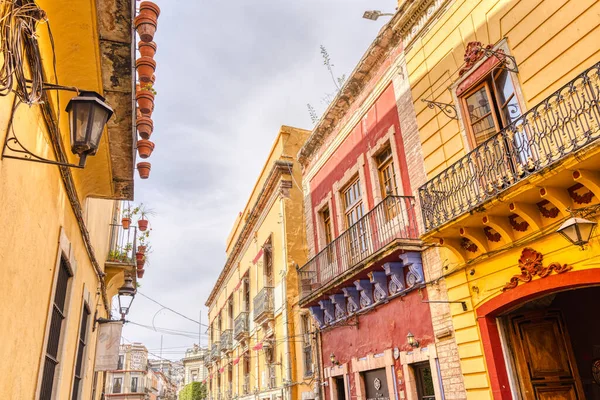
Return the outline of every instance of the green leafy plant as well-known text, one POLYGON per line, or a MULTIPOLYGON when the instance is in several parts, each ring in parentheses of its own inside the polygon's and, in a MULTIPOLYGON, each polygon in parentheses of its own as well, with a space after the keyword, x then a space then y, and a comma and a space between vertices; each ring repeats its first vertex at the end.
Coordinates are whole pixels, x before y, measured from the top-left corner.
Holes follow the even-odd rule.
POLYGON ((145 217, 151 216, 155 216, 156 214, 156 212, 152 209, 146 206, 145 204, 141 203, 140 204, 138 207, 140 215, 140 219, 148 219, 145 217))
POLYGON ((140 210, 139 206, 137 207, 133 207, 128 203, 127 202, 127 207, 123 208, 122 213, 122 218, 131 218, 136 215, 140 212, 140 210))
POLYGON ((202 400, 207 398, 208 393, 207 388, 205 383, 199 382, 191 382, 182 389, 179 393, 179 400, 202 400))
MULTIPOLYGON (((331 58, 325 46, 320 44, 320 49, 321 55, 323 59, 323 63, 327 69, 331 77, 335 90, 332 92, 326 92, 324 96, 321 101, 327 108, 332 101, 333 101, 341 89, 344 84, 346 80, 346 76, 343 74, 336 78, 333 68, 335 65, 332 63, 331 58)), ((308 102, 307 106, 310 118, 313 124, 317 123, 319 119, 318 115, 314 107, 308 102)))
POLYGON ((156 96, 157 94, 156 90, 154 88, 152 83, 148 83, 146 84, 141 86, 141 89, 144 90, 150 91, 152 94, 156 96))

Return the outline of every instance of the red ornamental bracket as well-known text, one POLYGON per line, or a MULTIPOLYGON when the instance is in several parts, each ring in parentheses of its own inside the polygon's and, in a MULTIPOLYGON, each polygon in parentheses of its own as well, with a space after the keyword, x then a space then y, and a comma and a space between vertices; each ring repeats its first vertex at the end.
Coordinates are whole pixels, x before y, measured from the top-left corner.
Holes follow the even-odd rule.
POLYGON ((541 278, 544 278, 550 275, 553 271, 560 274, 570 271, 573 267, 566 264, 552 263, 546 267, 543 267, 542 261, 544 255, 530 248, 524 248, 518 262, 521 270, 521 274, 513 276, 507 284, 503 287, 502 291, 506 291, 517 287, 520 281, 526 283, 531 281, 535 275, 541 278))

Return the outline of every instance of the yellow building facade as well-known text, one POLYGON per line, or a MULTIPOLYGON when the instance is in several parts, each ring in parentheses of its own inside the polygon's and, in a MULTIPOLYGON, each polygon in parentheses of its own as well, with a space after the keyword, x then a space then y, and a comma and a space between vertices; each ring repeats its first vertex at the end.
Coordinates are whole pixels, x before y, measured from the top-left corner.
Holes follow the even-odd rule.
MULTIPOLYGON (((132 21, 134 2, 84 0, 75 2, 51 0, 26 1, 0 3, 3 23, 10 21, 12 35, 18 28, 17 21, 28 20, 35 31, 22 31, 25 48, 18 64, 12 66, 12 80, 0 97, 0 144, 3 148, 0 164, 0 295, 0 337, 2 341, 0 348, 0 399, 95 399, 101 396, 102 375, 94 374, 94 365, 98 327, 94 319, 110 317, 111 300, 123 283, 125 273, 135 273, 135 263, 105 263, 118 229, 113 224, 119 213, 117 200, 133 198, 134 146, 132 60, 133 56, 132 21), (84 169, 40 163, 9 157, 32 158, 39 157, 63 163, 78 164, 79 158, 71 153, 67 104, 76 94, 72 88, 94 91, 104 96, 115 113, 105 128, 96 154, 89 157, 84 169), (19 74, 30 80, 19 88, 19 74), (18 152, 26 148, 33 156, 18 152), (122 22, 115 22, 115 14, 122 22)), ((0 53, 0 64, 7 69, 7 54, 0 53)), ((7 37, 3 29, 1 40, 6 43, 7 37)))
POLYGON ((600 4, 596 1, 487 1, 400 1, 396 30, 402 38, 427 181, 418 190, 426 243, 437 245, 438 269, 432 279, 445 284, 450 307, 467 399, 546 399, 598 398, 600 344, 593 303, 600 293, 600 242, 595 230, 588 240, 589 228, 596 223, 600 192, 599 155, 600 93, 600 4), (583 238, 576 245, 556 232, 576 233, 577 225, 583 238))
POLYGON ((314 348, 307 311, 301 311, 298 305, 298 287, 296 267, 306 261, 306 244, 302 208, 302 193, 296 182, 301 182, 301 172, 294 158, 310 132, 299 129, 282 126, 245 208, 240 214, 227 241, 227 261, 206 303, 209 310, 209 354, 205 357, 209 375, 207 382, 211 399, 315 399, 313 380, 316 375, 313 356, 314 348))

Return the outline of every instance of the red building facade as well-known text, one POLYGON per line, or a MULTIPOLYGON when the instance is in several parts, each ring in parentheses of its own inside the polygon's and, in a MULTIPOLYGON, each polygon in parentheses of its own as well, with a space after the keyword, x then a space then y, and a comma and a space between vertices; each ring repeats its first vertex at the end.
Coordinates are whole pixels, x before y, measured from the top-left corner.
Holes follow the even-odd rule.
MULTIPOLYGON (((425 179, 418 131, 404 127, 415 123, 401 45, 388 29, 383 29, 312 133, 299 155, 303 170, 304 205, 310 260, 299 268, 300 305, 313 315, 320 342, 321 385, 325 399, 414 399, 443 398, 451 377, 441 375, 438 347, 444 335, 434 330, 433 322, 444 319, 444 313, 429 303, 429 293, 422 254, 425 248, 419 237, 420 212, 415 209, 414 192, 425 179)), ((446 351, 445 343, 440 347, 445 365, 448 358, 456 358, 456 351, 446 351)))

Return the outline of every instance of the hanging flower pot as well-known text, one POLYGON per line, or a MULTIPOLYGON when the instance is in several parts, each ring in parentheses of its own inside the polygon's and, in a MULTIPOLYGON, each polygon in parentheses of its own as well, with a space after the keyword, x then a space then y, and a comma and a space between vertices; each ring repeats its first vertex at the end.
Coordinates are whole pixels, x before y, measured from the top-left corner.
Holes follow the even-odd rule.
POLYGON ((140 245, 137 247, 137 251, 143 254, 145 254, 146 249, 146 245, 140 245))
MULTIPOLYGON (((152 117, 153 109, 153 108, 147 112, 141 112, 141 109, 140 111, 140 115, 143 117, 151 118, 152 117)), ((138 109, 139 111, 139 106, 138 109)))
POLYGON ((151 118, 143 116, 140 115, 136 121, 136 125, 138 133, 143 139, 149 139, 153 131, 153 122, 151 118))
POLYGON ((160 14, 160 8, 154 3, 150 1, 142 1, 139 6, 139 15, 142 16, 156 20, 157 20, 160 14))
POLYGON ((150 79, 151 84, 154 85, 155 81, 156 81, 156 77, 155 74, 153 74, 150 79))
POLYGON ((152 41, 157 28, 157 23, 156 19, 149 18, 142 15, 138 15, 134 20, 135 28, 142 42, 150 42, 152 41))
POLYGON ((136 270, 137 278, 139 279, 143 278, 145 271, 144 269, 138 269, 136 270))
POLYGON ((152 112, 154 105, 154 95, 151 90, 145 89, 141 89, 136 92, 136 97, 140 110, 143 114, 147 114, 152 112))
MULTIPOLYGON (((138 227, 140 231, 144 232, 147 230, 149 221, 145 219, 142 219, 138 220, 138 227)), ((139 247, 138 248, 139 250, 139 247)))
POLYGON ((156 43, 152 41, 150 42, 145 42, 141 41, 139 42, 138 43, 138 49, 142 57, 148 57, 153 58, 156 53, 157 49, 157 47, 156 43))
POLYGON ((131 221, 131 219, 129 218, 124 218, 126 217, 122 218, 122 223, 123 229, 129 229, 131 221))
POLYGON ((138 251, 136 253, 136 261, 143 261, 144 259, 144 253, 142 253, 138 251))
POLYGON ((136 67, 138 75, 139 80, 143 83, 147 83, 151 82, 151 78, 155 71, 156 66, 156 62, 152 58, 148 57, 142 57, 136 60, 136 67))
POLYGON ((147 179, 149 176, 151 168, 151 164, 148 162, 141 162, 137 164, 137 168, 141 179, 147 179))
POLYGON ((148 140, 143 139, 137 141, 137 148, 139 155, 142 159, 146 159, 150 156, 154 149, 154 143, 148 140))

